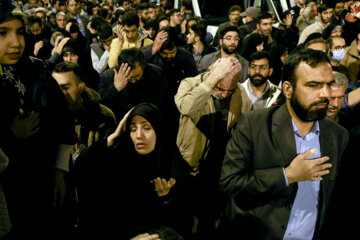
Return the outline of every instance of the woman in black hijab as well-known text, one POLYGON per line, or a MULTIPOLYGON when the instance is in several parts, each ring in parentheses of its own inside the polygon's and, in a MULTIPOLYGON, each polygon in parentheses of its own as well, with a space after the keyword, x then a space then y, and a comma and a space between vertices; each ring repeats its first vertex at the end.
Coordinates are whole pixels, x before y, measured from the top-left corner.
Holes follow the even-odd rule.
POLYGON ((80 157, 74 173, 78 183, 80 210, 80 228, 85 235, 94 234, 94 229, 99 230, 98 235, 117 236, 121 239, 129 239, 139 233, 145 232, 149 229, 163 225, 171 226, 184 236, 191 233, 193 216, 186 200, 192 195, 189 186, 189 176, 184 162, 174 143, 170 142, 171 138, 167 137, 166 125, 157 106, 149 103, 144 103, 136 106, 123 118, 115 132, 102 142, 92 146, 80 157))

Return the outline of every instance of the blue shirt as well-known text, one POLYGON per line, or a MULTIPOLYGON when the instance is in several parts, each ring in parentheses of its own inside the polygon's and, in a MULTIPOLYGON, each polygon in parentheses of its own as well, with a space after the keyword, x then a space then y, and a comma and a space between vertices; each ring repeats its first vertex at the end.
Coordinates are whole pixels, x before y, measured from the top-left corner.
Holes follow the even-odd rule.
MULTIPOLYGON (((320 188, 320 181, 303 181, 296 183, 298 184, 298 188, 292 209, 291 210, 290 216, 286 231, 283 239, 285 240, 306 239, 311 240, 314 234, 318 213, 318 204, 320 188)), ((318 121, 315 122, 312 130, 304 138, 302 137, 293 121, 292 120, 296 145, 297 154, 303 153, 312 148, 314 148, 315 152, 309 159, 317 158, 321 157, 319 137, 320 133, 319 125, 318 121)), ((287 184, 288 184, 286 177, 285 177, 287 184)))

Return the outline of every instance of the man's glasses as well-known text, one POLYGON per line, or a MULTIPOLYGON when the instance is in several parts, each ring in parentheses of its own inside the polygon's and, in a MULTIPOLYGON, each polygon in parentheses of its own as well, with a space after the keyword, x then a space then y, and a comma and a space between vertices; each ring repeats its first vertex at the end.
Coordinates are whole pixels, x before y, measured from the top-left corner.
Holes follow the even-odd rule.
POLYGON ((239 41, 241 39, 238 37, 234 37, 229 36, 222 38, 228 41, 235 40, 235 41, 239 41))
POLYGON ((262 70, 266 70, 270 68, 269 67, 265 65, 258 65, 252 64, 248 67, 253 70, 259 69, 262 70))

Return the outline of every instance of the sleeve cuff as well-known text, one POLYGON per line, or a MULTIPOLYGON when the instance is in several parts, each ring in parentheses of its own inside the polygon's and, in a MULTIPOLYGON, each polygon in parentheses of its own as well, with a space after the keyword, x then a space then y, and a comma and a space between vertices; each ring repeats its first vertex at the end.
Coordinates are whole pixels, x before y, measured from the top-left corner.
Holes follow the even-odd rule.
POLYGON ((287 177, 285 173, 285 169, 283 168, 282 168, 284 176, 285 182, 287 187, 289 187, 289 183, 287 177))

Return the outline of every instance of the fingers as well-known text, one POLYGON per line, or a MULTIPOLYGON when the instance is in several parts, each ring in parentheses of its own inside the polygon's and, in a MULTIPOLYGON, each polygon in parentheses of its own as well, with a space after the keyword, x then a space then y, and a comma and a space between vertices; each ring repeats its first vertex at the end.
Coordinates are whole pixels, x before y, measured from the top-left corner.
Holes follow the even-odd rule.
POLYGON ((304 153, 302 155, 304 159, 308 159, 310 157, 315 153, 315 149, 313 148, 310 149, 304 153))

